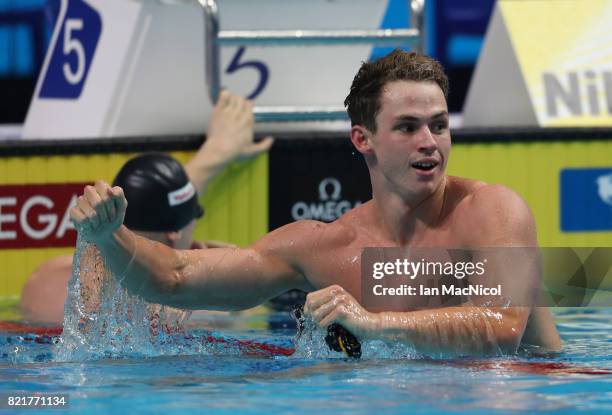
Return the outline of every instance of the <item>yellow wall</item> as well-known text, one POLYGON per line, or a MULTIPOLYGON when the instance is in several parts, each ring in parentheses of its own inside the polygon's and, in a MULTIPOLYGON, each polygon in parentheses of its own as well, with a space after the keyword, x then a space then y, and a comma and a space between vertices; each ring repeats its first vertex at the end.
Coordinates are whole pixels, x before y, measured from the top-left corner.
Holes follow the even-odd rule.
MULTIPOLYGON (((268 226, 268 193, 267 184, 268 168, 267 155, 262 155, 255 160, 231 165, 211 183, 208 194, 200 199, 206 209, 206 215, 198 224, 194 236, 195 240, 215 240, 230 241, 239 245, 246 245, 266 233, 268 226)), ((14 157, 0 159, 0 185, 57 183, 94 181, 100 179, 111 182, 123 164, 137 153, 122 154, 14 157)), ((23 284, 31 273, 46 260, 62 254, 72 254, 73 248, 33 248, 31 249, 10 249, 0 250, 0 297, 19 295, 23 284)), ((190 158, 192 152, 176 152, 172 155, 184 163, 190 158)))
MULTIPOLYGON (((474 178, 488 182, 505 184, 521 194, 527 201, 535 216, 538 226, 540 245, 545 246, 612 246, 612 232, 580 233, 564 233, 560 231, 559 204, 559 176, 561 169, 569 167, 608 167, 612 165, 612 141, 578 141, 572 142, 485 144, 455 145, 450 159, 449 174, 474 178)), ((233 242, 243 247, 266 233, 268 228, 268 155, 262 155, 257 160, 232 165, 213 181, 202 201, 206 209, 206 216, 199 223, 194 237, 198 240, 214 239, 233 242)), ((110 182, 124 162, 135 154, 111 154, 107 155, 86 155, 0 158, 0 184, 54 183, 92 181, 102 178, 110 182)), ((28 275, 44 261, 55 256, 72 252, 71 248, 14 249, 0 250, 0 297, 18 295, 28 275)), ((180 152, 172 154, 184 163, 190 158, 191 152, 180 152)))
POLYGON ((527 201, 536 219, 540 246, 583 246, 587 247, 612 246, 612 232, 579 232, 566 233, 560 231, 560 212, 559 208, 560 192, 559 186, 561 169, 573 167, 612 167, 612 141, 598 141, 554 142, 458 145, 453 147, 448 169, 449 174, 482 180, 486 182, 504 184, 521 194, 527 201))

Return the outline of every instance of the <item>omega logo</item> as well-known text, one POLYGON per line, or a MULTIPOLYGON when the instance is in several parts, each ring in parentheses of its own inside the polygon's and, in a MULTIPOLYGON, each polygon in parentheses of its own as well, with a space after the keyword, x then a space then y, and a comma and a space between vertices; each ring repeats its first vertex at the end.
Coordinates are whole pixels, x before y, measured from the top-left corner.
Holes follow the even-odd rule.
POLYGON ((319 198, 319 202, 312 202, 308 203, 304 201, 298 201, 292 206, 291 213, 293 220, 313 219, 329 222, 337 219, 349 210, 362 204, 361 200, 353 202, 346 200, 341 200, 341 195, 342 187, 340 181, 333 177, 327 177, 321 181, 318 188, 319 198))

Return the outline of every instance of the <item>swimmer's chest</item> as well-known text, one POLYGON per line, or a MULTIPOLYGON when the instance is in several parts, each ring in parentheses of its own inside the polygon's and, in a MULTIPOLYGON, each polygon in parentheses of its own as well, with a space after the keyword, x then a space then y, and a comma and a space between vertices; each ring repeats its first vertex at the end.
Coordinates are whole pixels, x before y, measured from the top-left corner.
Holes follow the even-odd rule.
MULTIPOLYGON (((358 301, 362 302, 362 271, 361 267, 363 248, 373 247, 398 248, 397 244, 366 235, 359 235, 350 244, 331 248, 327 247, 316 249, 310 254, 308 264, 304 271, 315 290, 327 287, 334 284, 340 285, 358 301)), ((450 247, 459 245, 459 241, 448 232, 432 230, 429 234, 409 246, 422 247, 450 247)))

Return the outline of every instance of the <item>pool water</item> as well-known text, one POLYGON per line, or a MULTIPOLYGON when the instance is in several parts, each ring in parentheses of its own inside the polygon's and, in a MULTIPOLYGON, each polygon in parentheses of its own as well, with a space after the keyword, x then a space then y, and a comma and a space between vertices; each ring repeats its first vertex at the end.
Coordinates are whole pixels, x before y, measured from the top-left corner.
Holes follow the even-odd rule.
MULTIPOLYGON (((104 414, 113 412, 124 413, 178 414, 183 413, 258 414, 287 413, 339 414, 473 413, 490 414, 513 413, 612 413, 612 309, 555 309, 555 315, 564 343, 564 353, 550 358, 518 356, 481 359, 430 360, 426 359, 364 357, 360 360, 346 359, 335 353, 321 353, 318 357, 288 356, 282 354, 293 347, 294 329, 249 329, 213 331, 195 328, 181 341, 203 344, 197 353, 187 347, 186 354, 148 358, 130 357, 59 363, 52 361, 52 349, 58 337, 6 332, 0 335, 0 394, 60 393, 69 395, 68 407, 48 412, 104 414)), ((260 326, 262 321, 244 321, 245 325, 260 326)), ((275 315, 276 322, 283 319, 283 315, 275 315)))

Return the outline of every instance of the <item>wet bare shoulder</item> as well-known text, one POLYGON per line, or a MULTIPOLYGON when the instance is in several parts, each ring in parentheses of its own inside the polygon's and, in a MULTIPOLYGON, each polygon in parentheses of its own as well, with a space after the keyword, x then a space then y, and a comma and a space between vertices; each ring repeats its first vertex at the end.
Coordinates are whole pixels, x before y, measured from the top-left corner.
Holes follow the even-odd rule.
POLYGON ((329 223, 325 223, 313 221, 300 221, 300 225, 305 231, 305 235, 303 243, 309 245, 308 248, 312 251, 324 251, 330 249, 337 249, 344 246, 349 246, 355 239, 358 233, 358 229, 364 222, 364 218, 362 205, 347 212, 340 218, 333 222, 329 223))
POLYGON ((465 193, 455 212, 454 227, 467 246, 498 246, 527 245, 532 246, 537 245, 535 223, 532 213, 523 198, 514 191, 505 186, 469 180, 460 182, 465 193))
POLYGON ((311 220, 301 220, 286 225, 271 232, 251 246, 262 252, 270 253, 284 258, 294 262, 296 258, 303 258, 312 252, 319 251, 338 244, 339 239, 345 238, 343 226, 338 221, 331 223, 327 223, 311 220))
POLYGON ((359 233, 369 233, 374 225, 373 220, 373 208, 372 201, 369 201, 359 206, 354 208, 347 212, 336 221, 334 223, 334 231, 338 234, 337 237, 343 239, 347 244, 354 240, 359 233))
POLYGON ((485 182, 477 180, 454 176, 447 176, 447 187, 455 198, 462 200, 474 194, 479 190, 487 186, 492 186, 485 182))

